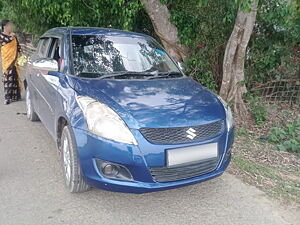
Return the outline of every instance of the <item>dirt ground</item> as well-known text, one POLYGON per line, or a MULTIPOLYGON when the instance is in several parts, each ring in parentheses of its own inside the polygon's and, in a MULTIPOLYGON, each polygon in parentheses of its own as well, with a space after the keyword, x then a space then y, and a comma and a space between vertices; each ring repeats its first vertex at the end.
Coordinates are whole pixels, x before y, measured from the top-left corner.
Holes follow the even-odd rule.
POLYGON ((249 122, 247 126, 237 128, 236 137, 233 152, 233 161, 229 169, 229 172, 237 176, 247 183, 255 186, 267 193, 270 196, 277 199, 281 202, 292 206, 293 207, 300 208, 300 155, 295 153, 291 153, 277 150, 275 145, 268 141, 270 129, 275 126, 279 126, 288 123, 292 123, 295 119, 300 118, 300 107, 296 105, 291 107, 290 105, 266 105, 268 112, 268 119, 263 125, 257 126, 253 122, 249 122))

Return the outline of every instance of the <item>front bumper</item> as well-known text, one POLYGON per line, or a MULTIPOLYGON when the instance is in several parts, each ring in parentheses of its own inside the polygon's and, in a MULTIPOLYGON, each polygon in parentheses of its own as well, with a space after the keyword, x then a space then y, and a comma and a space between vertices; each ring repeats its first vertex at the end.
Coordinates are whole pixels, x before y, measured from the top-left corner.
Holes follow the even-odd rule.
POLYGON ((87 183, 94 187, 112 191, 130 193, 141 193, 159 191, 179 187, 204 181, 218 176, 222 174, 230 163, 231 158, 230 154, 226 154, 230 149, 233 142, 233 129, 229 132, 225 132, 221 135, 215 138, 201 142, 177 145, 157 145, 149 143, 140 133, 138 130, 132 130, 139 144, 138 146, 130 145, 107 140, 96 136, 86 131, 73 127, 73 133, 77 146, 82 172, 87 183), (218 164, 215 170, 209 173, 199 176, 182 180, 167 182, 156 182, 153 178, 148 167, 165 166, 165 153, 166 149, 172 149, 209 143, 218 142, 219 160, 218 164), (96 164, 96 159, 100 159, 120 164, 124 166, 129 170, 133 177, 134 181, 123 181, 106 178, 100 173, 96 164))

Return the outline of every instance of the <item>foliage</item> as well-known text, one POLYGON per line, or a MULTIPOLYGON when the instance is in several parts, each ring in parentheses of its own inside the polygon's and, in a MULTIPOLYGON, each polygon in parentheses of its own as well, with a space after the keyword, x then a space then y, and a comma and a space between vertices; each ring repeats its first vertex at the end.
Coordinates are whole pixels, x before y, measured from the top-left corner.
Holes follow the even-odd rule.
POLYGON ((13 20, 22 31, 31 32, 31 33, 40 34, 46 31, 47 29, 58 26, 93 26, 110 27, 128 30, 133 30, 133 25, 141 25, 136 21, 138 20, 137 16, 142 7, 139 1, 131 0, 107 0, 95 1, 81 0, 77 1, 69 0, 0 0, 2 7, 0 16, 2 19, 7 18, 13 20))
MULTIPOLYGON (((93 1, 81 0, 77 1, 67 0, 0 0, 0 2, 3 6, 0 13, 0 17, 12 19, 21 30, 39 35, 49 28, 60 26, 97 26, 131 30, 150 34, 154 34, 152 25, 148 17, 144 11, 139 1, 133 0, 111 0, 93 1)), ((164 0, 171 12, 171 21, 178 27, 180 40, 191 49, 191 57, 187 59, 188 72, 196 79, 211 89, 216 91, 220 85, 222 72, 222 63, 225 46, 232 28, 236 12, 236 5, 233 0, 192 0, 188 2, 177 0, 164 0)))
MULTIPOLYGON (((223 56, 227 41, 231 33, 238 7, 241 6, 245 11, 249 10, 250 0, 192 0, 187 2, 178 0, 160 0, 170 8, 172 22, 178 27, 180 40, 191 49, 191 56, 186 61, 188 74, 214 91, 218 91, 221 85, 223 56)), ((246 85, 251 89, 257 82, 260 83, 275 79, 286 78, 300 73, 299 69, 300 55, 300 15, 300 7, 296 8, 294 1, 300 5, 299 0, 260 0, 256 25, 248 48, 245 65, 246 85)))
MULTIPOLYGON (((178 29, 180 41, 190 49, 190 56, 186 60, 188 74, 212 90, 217 92, 220 88, 222 77, 223 57, 226 45, 233 27, 239 6, 247 11, 252 0, 191 0, 187 1, 175 0, 159 0, 166 4, 171 14, 171 21, 178 29)), ((156 36, 150 20, 139 0, 102 0, 97 1, 79 0, 75 1, 71 0, 0 0, 0 19, 12 19, 20 30, 38 35, 50 28, 58 26, 96 26, 137 31, 156 36)), ((261 83, 273 79, 289 77, 300 72, 300 0, 260 0, 256 25, 249 46, 245 60, 246 82, 247 87, 251 89, 257 82, 261 83)))
POLYGON ((171 12, 171 21, 175 24, 178 29, 180 41, 190 48, 191 57, 186 60, 187 68, 187 73, 192 77, 200 82, 212 90, 218 91, 221 83, 222 75, 222 64, 225 47, 232 30, 237 9, 237 6, 233 0, 192 0, 187 2, 179 0, 164 0, 171 12))
POLYGON ((260 3, 257 17, 257 21, 252 38, 249 44, 249 49, 246 62, 246 83, 249 88, 255 86, 256 82, 262 83, 270 80, 284 78, 288 78, 299 72, 300 40, 300 27, 292 15, 293 15, 295 9, 289 0, 261 0, 260 3))
POLYGON ((253 94, 248 93, 246 96, 247 101, 248 101, 253 118, 255 120, 256 124, 261 126, 267 119, 267 110, 262 101, 260 97, 252 95, 253 94))
POLYGON ((285 125, 281 128, 282 127, 273 127, 270 132, 270 142, 271 142, 277 145, 276 148, 277 150, 284 151, 294 152, 300 154, 300 117, 293 122, 294 123, 289 123, 285 125))

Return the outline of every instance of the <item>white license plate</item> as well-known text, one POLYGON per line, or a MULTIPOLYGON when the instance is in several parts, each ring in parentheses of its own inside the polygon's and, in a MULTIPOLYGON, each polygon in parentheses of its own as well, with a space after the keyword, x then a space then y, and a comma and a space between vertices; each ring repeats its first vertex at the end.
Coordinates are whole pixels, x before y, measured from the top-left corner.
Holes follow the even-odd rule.
POLYGON ((208 144, 200 145, 190 147, 175 149, 171 149, 167 150, 167 164, 168 166, 172 166, 187 163, 191 163, 191 162, 214 158, 218 157, 218 144, 216 143, 212 143, 208 144))

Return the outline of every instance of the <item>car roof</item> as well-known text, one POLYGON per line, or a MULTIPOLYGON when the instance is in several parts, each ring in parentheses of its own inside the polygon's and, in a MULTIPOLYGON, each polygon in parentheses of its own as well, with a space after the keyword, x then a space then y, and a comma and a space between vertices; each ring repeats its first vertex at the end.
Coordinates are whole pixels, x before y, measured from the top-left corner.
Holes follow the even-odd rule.
POLYGON ((76 35, 98 35, 103 34, 101 35, 118 36, 139 37, 144 38, 151 38, 153 37, 144 34, 133 32, 126 31, 114 29, 107 28, 91 27, 57 27, 49 30, 41 36, 43 37, 56 36, 61 35, 65 35, 70 33, 76 35))

